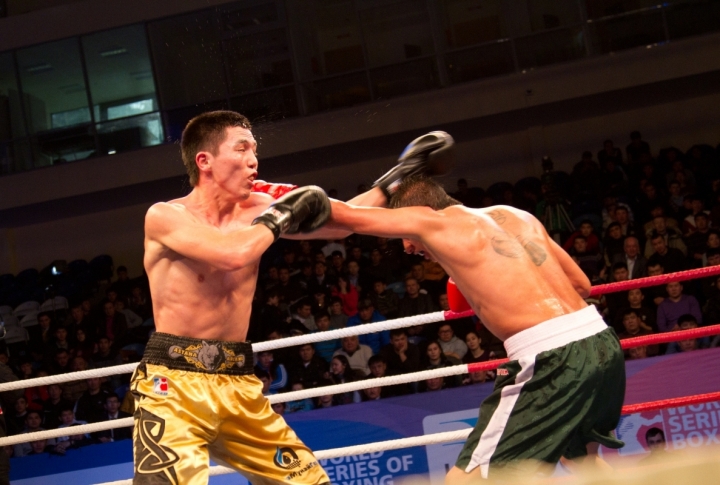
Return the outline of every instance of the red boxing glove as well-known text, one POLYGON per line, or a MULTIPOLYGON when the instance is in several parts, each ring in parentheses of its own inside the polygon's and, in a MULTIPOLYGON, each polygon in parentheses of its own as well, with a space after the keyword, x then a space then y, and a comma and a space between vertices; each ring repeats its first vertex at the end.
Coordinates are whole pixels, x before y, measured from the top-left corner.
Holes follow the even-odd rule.
POLYGON ((447 285, 447 293, 448 301, 451 311, 458 313, 464 312, 472 309, 471 308, 467 300, 457 287, 453 279, 449 278, 447 285))
POLYGON ((261 180, 255 180, 253 184, 252 192, 258 192, 265 193, 271 196, 275 199, 277 199, 297 188, 298 186, 290 184, 269 183, 261 180))

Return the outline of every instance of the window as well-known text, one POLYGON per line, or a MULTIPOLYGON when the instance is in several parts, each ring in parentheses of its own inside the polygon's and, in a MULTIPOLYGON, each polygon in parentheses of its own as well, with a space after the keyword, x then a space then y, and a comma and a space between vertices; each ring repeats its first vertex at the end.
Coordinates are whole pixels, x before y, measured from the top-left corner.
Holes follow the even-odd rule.
POLYGON ((439 11, 445 35, 444 41, 448 48, 458 48, 487 42, 507 36, 502 13, 502 0, 438 0, 439 11))
POLYGON ((20 96, 17 84, 17 79, 14 64, 14 59, 12 53, 0 54, 0 141, 23 136, 26 134, 20 103, 20 96))
POLYGON ((87 91, 83 74, 78 38, 73 38, 23 49, 17 51, 17 60, 23 96, 23 105, 29 131, 32 136, 32 150, 36 167, 82 159, 94 154, 96 150, 87 91))

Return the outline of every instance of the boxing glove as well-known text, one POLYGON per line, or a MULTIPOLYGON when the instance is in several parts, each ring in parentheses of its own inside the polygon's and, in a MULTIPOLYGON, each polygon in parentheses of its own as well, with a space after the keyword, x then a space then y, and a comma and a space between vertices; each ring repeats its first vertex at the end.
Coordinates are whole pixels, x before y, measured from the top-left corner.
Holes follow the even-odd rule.
POLYGON ((323 190, 316 186, 305 186, 292 191, 281 197, 259 216, 253 220, 252 225, 262 224, 268 227, 273 233, 276 240, 282 234, 308 233, 317 229, 327 222, 331 214, 331 207, 329 199, 323 190))
POLYGON ((398 159, 398 164, 375 182, 373 186, 381 189, 388 200, 397 189, 402 180, 410 176, 421 174, 433 176, 445 174, 453 168, 455 159, 454 140, 448 133, 441 131, 433 131, 414 140, 407 146, 398 159))
POLYGON ((260 180, 255 180, 253 184, 252 192, 258 192, 265 193, 271 196, 275 199, 277 199, 293 190, 297 188, 298 186, 290 184, 272 183, 267 182, 260 180))
POLYGON ((451 311, 458 313, 464 312, 472 309, 465 297, 460 291, 457 287, 453 279, 449 278, 447 285, 447 291, 448 303, 451 311))

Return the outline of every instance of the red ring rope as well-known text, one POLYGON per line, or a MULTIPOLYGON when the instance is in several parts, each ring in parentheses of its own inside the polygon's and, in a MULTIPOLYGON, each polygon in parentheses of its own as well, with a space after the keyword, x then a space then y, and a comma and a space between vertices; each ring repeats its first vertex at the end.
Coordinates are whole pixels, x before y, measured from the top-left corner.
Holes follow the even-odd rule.
POLYGON ((712 393, 700 394, 692 396, 681 397, 628 405, 623 406, 622 410, 622 414, 631 414, 648 411, 699 404, 716 401, 720 400, 720 392, 714 392, 712 393))
POLYGON ((636 279, 625 281, 593 286, 590 292, 590 296, 596 296, 600 294, 623 291, 665 284, 672 282, 677 282, 692 279, 711 276, 720 275, 720 265, 702 268, 636 279))

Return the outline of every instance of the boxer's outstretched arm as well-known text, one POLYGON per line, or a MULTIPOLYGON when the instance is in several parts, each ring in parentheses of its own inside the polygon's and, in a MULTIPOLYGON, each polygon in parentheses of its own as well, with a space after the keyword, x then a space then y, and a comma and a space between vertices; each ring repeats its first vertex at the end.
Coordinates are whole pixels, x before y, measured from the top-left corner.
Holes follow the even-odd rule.
MULTIPOLYGON (((304 234, 288 236, 282 236, 285 238, 298 240, 299 239, 342 239, 351 235, 353 231, 336 225, 332 220, 322 228, 309 234, 304 234)), ((370 190, 359 195, 348 201, 347 203, 355 206, 376 207, 385 207, 387 204, 387 199, 385 195, 379 188, 375 187, 370 190)), ((338 203, 343 204, 344 203, 331 199, 333 211, 338 203)))
POLYGON ((422 238, 424 234, 433 233, 442 230, 446 216, 427 207, 410 207, 398 209, 394 209, 355 207, 345 203, 333 201, 332 206, 331 224, 335 227, 357 233, 392 238, 422 238))
POLYGON ((182 206, 165 203, 158 203, 149 208, 145 220, 145 234, 146 240, 157 242, 187 258, 209 264, 223 271, 234 271, 257 261, 274 240, 273 232, 264 225, 256 225, 224 233, 216 228, 201 224, 182 206))

